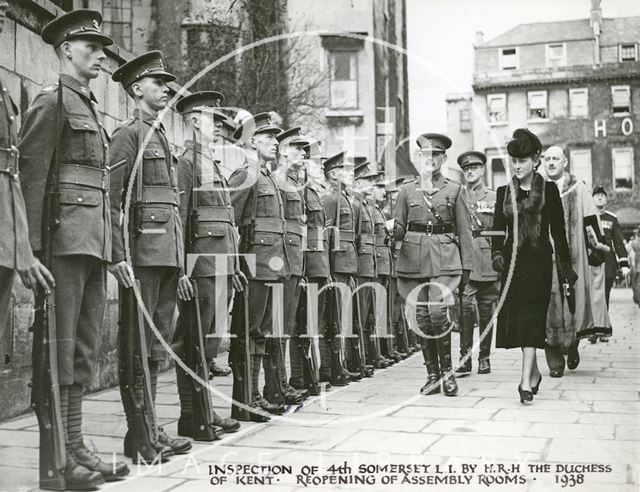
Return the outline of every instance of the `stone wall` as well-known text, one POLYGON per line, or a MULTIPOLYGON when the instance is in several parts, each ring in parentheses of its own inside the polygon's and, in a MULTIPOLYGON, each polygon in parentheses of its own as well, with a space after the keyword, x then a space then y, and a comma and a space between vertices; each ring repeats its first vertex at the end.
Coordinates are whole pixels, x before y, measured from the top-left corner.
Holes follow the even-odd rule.
MULTIPOLYGON (((63 11, 47 0, 10 0, 10 6, 4 30, 0 35, 0 76, 23 114, 30 103, 44 85, 54 83, 58 76, 58 61, 51 47, 43 43, 39 35, 41 28, 56 15, 60 15, 63 11)), ((0 398, 0 420, 7 418, 27 410, 29 406, 30 390, 28 386, 31 375, 31 335, 28 330, 33 321, 33 297, 16 276, 14 283, 11 307, 13 313, 12 322, 8 329, 0 334, 0 394, 12 396, 0 398)), ((130 115, 133 109, 133 103, 119 85, 111 81, 111 73, 124 61, 134 56, 118 47, 109 47, 103 69, 99 77, 91 83, 91 87, 97 98, 99 115, 109 132, 130 115)), ((113 386, 117 381, 117 364, 116 341, 118 310, 117 299, 117 286, 114 278, 109 274, 108 283, 108 300, 104 321, 97 367, 97 377, 91 391, 113 386)), ((163 122, 175 151, 179 152, 184 140, 182 123, 178 114, 170 113, 163 122)), ((173 95, 180 88, 176 85, 172 85, 173 95)))

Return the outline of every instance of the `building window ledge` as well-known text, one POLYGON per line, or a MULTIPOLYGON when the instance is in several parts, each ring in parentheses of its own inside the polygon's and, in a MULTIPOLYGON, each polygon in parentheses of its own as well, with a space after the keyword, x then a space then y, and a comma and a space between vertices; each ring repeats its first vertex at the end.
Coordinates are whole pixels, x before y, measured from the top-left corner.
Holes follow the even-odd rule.
POLYGON ((488 126, 493 127, 497 127, 508 126, 508 121, 499 121, 497 122, 487 122, 488 126))
POLYGON ((612 113, 613 117, 618 118, 623 118, 628 117, 632 114, 629 112, 623 112, 619 113, 612 113))
POLYGON ((339 109, 341 110, 334 109, 330 109, 325 112, 325 116, 328 118, 364 118, 364 111, 356 109, 339 109))
POLYGON ((550 121, 549 118, 545 118, 543 119, 531 119, 527 120, 527 123, 535 124, 538 123, 547 123, 550 121))

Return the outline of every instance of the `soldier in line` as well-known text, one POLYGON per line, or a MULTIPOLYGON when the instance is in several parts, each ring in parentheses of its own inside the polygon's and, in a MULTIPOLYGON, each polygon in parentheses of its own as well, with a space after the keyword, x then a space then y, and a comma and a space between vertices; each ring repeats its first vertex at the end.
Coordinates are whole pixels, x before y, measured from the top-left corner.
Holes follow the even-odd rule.
MULTIPOLYGON (((608 198, 606 191, 603 186, 596 186, 593 190, 593 199, 596 206, 602 228, 604 233, 605 243, 609 250, 605 254, 605 296, 607 307, 609 307, 610 294, 619 269, 623 277, 627 276, 630 270, 628 257, 621 228, 616 215, 606 209, 608 198)), ((608 341, 607 336, 601 336, 600 341, 608 341)), ((593 343, 595 341, 592 336, 589 340, 593 343)))
MULTIPOLYGON (((268 401, 259 391, 259 380, 260 368, 265 357, 265 388, 270 389, 278 386, 277 372, 273 370, 277 365, 277 357, 282 356, 276 339, 271 336, 273 310, 272 306, 273 290, 268 284, 285 282, 290 276, 290 267, 285 247, 284 206, 281 194, 269 168, 276 160, 278 142, 276 138, 281 129, 272 124, 268 113, 260 113, 244 121, 233 135, 239 144, 244 144, 247 151, 247 163, 233 172, 229 179, 230 192, 236 223, 240 230, 240 253, 250 255, 255 262, 255 269, 250 269, 243 259, 243 270, 248 279, 249 324, 251 364, 251 401, 249 406, 274 414, 283 414, 287 408, 281 403, 268 401), (267 343, 270 349, 267 354, 267 343)), ((260 413, 252 413, 252 418, 263 422, 269 418, 260 413)))
MULTIPOLYGON (((82 434, 82 386, 93 383, 106 297, 107 263, 111 258, 111 235, 107 170, 107 134, 98 120, 94 95, 89 87, 90 80, 97 78, 105 55, 102 47, 112 44, 112 40, 100 32, 101 15, 98 11, 80 9, 61 16, 46 25, 42 32, 43 41, 54 47, 61 65, 60 83, 43 88, 25 114, 19 140, 21 181, 25 199, 31 246, 37 258, 51 258, 49 267, 55 281, 58 302, 56 311, 58 363, 62 420, 66 442, 66 488, 76 490, 91 489, 107 480, 113 480, 129 473, 126 463, 107 464, 84 445, 82 434)), ((34 261, 26 273, 27 285, 43 284, 43 269, 38 261, 34 261)))
MULTIPOLYGON (((372 283, 376 277, 375 235, 372 208, 370 203, 374 180, 379 173, 371 169, 369 161, 354 166, 354 202, 353 206, 356 231, 356 244, 358 256, 358 273, 356 285, 360 286, 366 283, 372 283)), ((371 288, 365 288, 357 291, 357 313, 360 326, 364 333, 364 351, 367 357, 357 365, 364 364, 371 366, 366 371, 370 371, 374 368, 384 368, 388 366, 388 361, 381 356, 378 345, 379 339, 370 336, 370 312, 373 306, 373 296, 371 288)), ((353 343, 353 361, 358 360, 358 353, 353 343)))
MULTIPOLYGON (((304 187, 302 192, 307 220, 307 237, 305 253, 305 275, 307 285, 315 284, 319 290, 326 286, 331 274, 329 264, 329 245, 325 211, 322 204, 320 187, 314 184, 314 178, 321 165, 319 161, 319 145, 313 141, 304 147, 305 153, 305 174, 304 187)), ((318 300, 318 341, 320 356, 320 382, 326 382, 338 386, 343 386, 349 384, 344 375, 344 370, 340 354, 340 348, 341 340, 338 333, 334 332, 334 327, 339 326, 335 324, 331 326, 327 321, 329 296, 334 293, 325 291, 320 292, 318 300)), ((303 334, 303 328, 299 325, 296 333, 303 334)), ((300 343, 302 347, 306 348, 306 344, 300 343)))
POLYGON ((478 314, 480 343, 478 363, 478 374, 487 374, 491 372, 490 358, 493 330, 490 322, 499 296, 500 285, 497 272, 492 268, 491 249, 491 238, 496 196, 495 191, 488 189, 483 180, 486 157, 482 152, 470 151, 459 155, 457 162, 462 170, 465 182, 462 193, 468 206, 468 213, 470 217, 473 241, 472 266, 468 282, 460 284, 462 311, 460 331, 460 366, 456 372, 460 376, 470 374, 472 369, 471 352, 473 344, 473 334, 476 317, 476 304, 478 314))
MULTIPOLYGON (((18 109, 4 84, 0 81, 0 229, 3 233, 0 237, 0 333, 6 333, 10 326, 10 301, 15 270, 21 273, 24 285, 28 288, 47 290, 54 287, 55 283, 49 271, 38 259, 33 256, 28 233, 26 209, 19 179, 17 125, 18 109)), ((3 30, 5 11, 8 6, 7 0, 0 0, 0 34, 3 30)))
MULTIPOLYGON (((326 225, 329 230, 330 263, 331 281, 345 285, 352 286, 358 274, 358 259, 355 241, 356 235, 354 213, 352 200, 348 193, 349 176, 345 171, 346 158, 344 151, 325 159, 323 165, 325 178, 332 191, 321 198, 326 218, 326 225)), ((346 346, 354 343, 338 338, 334 336, 332 343, 332 351, 335 356, 341 358, 343 373, 342 378, 337 371, 339 366, 331 364, 331 385, 339 385, 341 380, 358 380, 364 375, 357 371, 351 371, 353 365, 349 366, 345 356, 346 346)), ((346 328, 340 325, 340 333, 344 333, 346 328)))
MULTIPOLYGON (((384 180, 384 172, 379 172, 376 178, 372 195, 372 206, 375 240, 376 272, 376 277, 375 281, 381 284, 385 289, 387 295, 384 300, 387 304, 388 309, 387 316, 390 317, 393 309, 391 302, 391 292, 390 279, 392 264, 392 259, 391 246, 393 242, 391 234, 387 227, 385 215, 382 209, 386 200, 386 187, 388 183, 384 180)), ((390 332, 385 334, 389 337, 379 339, 379 344, 383 357, 391 364, 401 360, 400 354, 395 350, 395 346, 393 334, 390 330, 386 330, 390 332)))
POLYGON ((296 319, 302 288, 302 280, 305 274, 304 253, 307 224, 306 207, 303 191, 305 183, 298 180, 304 163, 305 147, 310 143, 309 139, 301 135, 301 127, 295 127, 280 133, 277 137, 278 143, 279 167, 276 173, 276 181, 283 196, 286 225, 285 246, 290 266, 291 277, 284 282, 284 294, 283 317, 285 338, 282 345, 282 356, 279 360, 279 371, 286 399, 291 397, 291 403, 298 403, 310 393, 304 386, 303 355, 296 319), (291 379, 287 381, 284 360, 286 338, 289 338, 289 352, 291 368, 291 379))
POLYGON ((398 290, 405 299, 413 319, 408 315, 408 322, 420 331, 422 347, 429 378, 420 393, 429 395, 440 392, 440 377, 445 396, 456 396, 458 389, 452 369, 451 356, 451 337, 447 315, 447 305, 453 305, 453 293, 461 281, 462 276, 466 280, 472 267, 472 241, 469 215, 458 183, 450 181, 442 175, 441 168, 446 160, 446 151, 451 145, 451 141, 447 136, 435 133, 426 133, 417 138, 421 160, 420 176, 402 186, 399 194, 395 218, 394 232, 396 239, 403 241, 397 260, 398 290), (433 304, 427 306, 427 301, 433 304))
MULTIPOLYGON (((238 255, 238 236, 234 221, 234 215, 226 179, 222 175, 217 161, 211 151, 211 146, 226 116, 217 110, 223 99, 223 95, 215 91, 204 91, 191 94, 179 100, 175 108, 182 114, 185 125, 193 138, 185 142, 185 150, 178 159, 178 187, 180 191, 180 218, 185 230, 185 244, 187 272, 191 278, 179 284, 178 295, 183 302, 190 301, 194 298, 193 284, 197 290, 201 325, 207 371, 217 353, 217 338, 213 338, 216 324, 220 327, 226 326, 228 313, 234 290, 242 291, 246 278, 239 268, 238 257, 232 256, 226 259, 226 275, 222 276, 216 269, 216 259, 212 256, 199 256, 190 271, 189 254, 219 254, 238 255), (220 299, 224 288, 226 296, 220 299)), ((204 441, 211 433, 198 433, 194 426, 193 409, 193 400, 197 395, 190 376, 176 363, 177 382, 181 411, 178 423, 178 435, 194 438, 199 434, 204 441)), ((175 338, 178 342, 178 354, 185 361, 188 348, 184 343, 186 330, 195 330, 191 324, 198 321, 181 310, 175 338)), ((241 424, 233 418, 222 418, 213 411, 213 421, 208 423, 217 437, 223 432, 236 432, 241 424)), ((209 398, 209 393, 205 390, 204 398, 209 398)))
MULTIPOLYGON (((129 61, 115 71, 111 79, 120 82, 127 93, 135 102, 136 107, 132 116, 115 130, 109 149, 109 160, 111 168, 111 217, 113 228, 113 243, 112 262, 109 269, 123 288, 132 288, 136 278, 139 282, 142 300, 157 329, 166 342, 172 337, 172 321, 177 299, 177 289, 185 290, 189 281, 184 272, 184 249, 182 225, 179 212, 179 193, 175 166, 163 125, 157 119, 158 113, 166 107, 169 96, 168 82, 175 80, 174 76, 166 71, 160 51, 150 51, 129 61), (125 255, 125 237, 129 235, 133 272, 127 262, 125 255), (120 213, 128 206, 129 224, 120 224, 120 213), (134 177, 132 173, 141 148, 142 155, 134 177), (125 191, 128 186, 131 190, 131 200, 127 202, 125 191)), ((166 354, 163 346, 145 321, 145 332, 152 397, 155 402, 159 366, 166 354)), ((141 449, 140 430, 134 425, 136 409, 129 406, 127 398, 123 394, 123 402, 129 428, 124 443, 125 455, 136 460, 139 453, 144 456, 148 452, 141 449)), ((192 446, 188 439, 171 437, 159 427, 156 451, 165 455, 187 453, 192 446)))

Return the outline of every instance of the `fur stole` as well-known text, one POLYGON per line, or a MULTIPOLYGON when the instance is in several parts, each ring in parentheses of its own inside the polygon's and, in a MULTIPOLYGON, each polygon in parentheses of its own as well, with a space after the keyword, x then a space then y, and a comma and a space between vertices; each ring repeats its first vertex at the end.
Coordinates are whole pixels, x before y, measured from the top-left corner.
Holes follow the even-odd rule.
MULTIPOLYGON (((517 205, 518 233, 518 249, 521 249, 524 244, 529 243, 533 248, 537 247, 539 241, 541 225, 541 215, 545 200, 545 179, 538 173, 534 171, 530 192, 524 199, 516 201, 517 205)), ((519 180, 514 176, 511 183, 506 186, 506 191, 503 206, 504 214, 508 220, 512 221, 514 217, 512 198, 513 189, 516 193, 517 198, 519 187, 519 180)))

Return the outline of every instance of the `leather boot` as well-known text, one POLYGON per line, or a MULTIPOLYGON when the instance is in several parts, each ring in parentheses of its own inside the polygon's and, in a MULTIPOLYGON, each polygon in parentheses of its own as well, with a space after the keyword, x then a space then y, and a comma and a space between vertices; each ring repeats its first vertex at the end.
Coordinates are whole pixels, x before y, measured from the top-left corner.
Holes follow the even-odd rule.
MULTIPOLYGON (((252 355, 252 401, 250 406, 261 409, 262 411, 277 415, 282 415, 286 409, 283 403, 268 401, 265 397, 261 395, 258 389, 258 384, 260 368, 259 363, 254 363, 253 360, 258 361, 262 360, 265 371, 265 392, 269 389, 269 385, 278 384, 277 371, 272 357, 252 355)), ((281 399, 281 393, 277 394, 281 399)))
POLYGON ((440 371, 438 363, 438 353, 436 341, 432 339, 425 339, 422 350, 425 363, 427 369, 428 377, 426 384, 421 388, 420 393, 424 395, 431 395, 440 393, 441 389, 440 380, 440 371))
POLYGON ((283 405, 285 402, 283 393, 280 384, 280 380, 278 376, 277 359, 277 352, 275 340, 271 338, 266 341, 266 352, 263 358, 263 365, 265 376, 265 382, 262 394, 267 401, 275 405, 283 405))
POLYGON ((457 395, 458 387, 452 371, 451 354, 451 333, 446 334, 437 339, 438 352, 440 363, 440 368, 442 375, 442 382, 443 392, 445 396, 453 396, 457 395))
POLYGON ((69 444, 66 445, 66 466, 64 472, 66 486, 66 490, 81 491, 89 491, 94 490, 105 482, 103 476, 100 472, 92 470, 79 463, 69 444))
POLYGON ((462 316, 460 320, 460 365, 456 371, 456 375, 464 376, 469 375, 472 371, 472 363, 470 354, 473 344, 473 334, 475 326, 475 306, 467 304, 463 299, 462 304, 462 316))
POLYGON ((182 413, 178 421, 177 432, 179 436, 190 438, 197 441, 204 441, 209 442, 221 439, 224 431, 221 427, 211 423, 208 424, 208 428, 196 429, 194 427, 193 415, 182 413))
POLYGON ((480 333, 481 341, 480 339, 479 357, 478 361, 479 365, 478 370, 478 374, 488 374, 491 372, 490 359, 490 354, 493 336, 493 325, 491 324, 491 320, 493 308, 493 303, 489 306, 479 306, 480 322, 480 333))
MULTIPOLYGON (((278 377, 280 385, 285 402, 290 405, 299 405, 305 398, 309 396, 309 392, 305 389, 298 390, 291 385, 288 380, 285 363, 286 347, 286 340, 282 339, 278 339, 277 366, 278 377)), ((291 339, 291 350, 293 346, 298 340, 295 339, 291 339)))
POLYGON ((488 374, 491 372, 491 368, 490 361, 489 357, 480 357, 478 361, 478 374, 488 374))
POLYGON ((151 440, 142 416, 138 417, 138 414, 127 415, 127 421, 131 421, 124 439, 124 456, 132 459, 132 463, 136 464, 140 461, 148 464, 166 462, 173 453, 171 449, 151 440))
POLYGON ((250 411, 249 413, 250 421, 262 423, 267 422, 271 419, 270 418, 263 409, 259 403, 259 398, 262 398, 259 392, 259 380, 260 368, 262 364, 262 355, 254 354, 251 357, 251 399, 247 406, 251 409, 255 409, 255 411, 250 411))
POLYGON ((168 435, 164 431, 162 427, 158 427, 158 439, 159 443, 165 446, 170 448, 173 452, 173 454, 179 455, 180 454, 185 454, 191 450, 192 446, 191 442, 187 439, 181 438, 173 438, 168 435))
POLYGON ((86 447, 83 442, 78 444, 70 444, 71 449, 77 459, 78 463, 92 471, 100 473, 106 482, 114 481, 129 474, 130 471, 126 463, 120 461, 111 463, 104 462, 97 454, 86 447))

